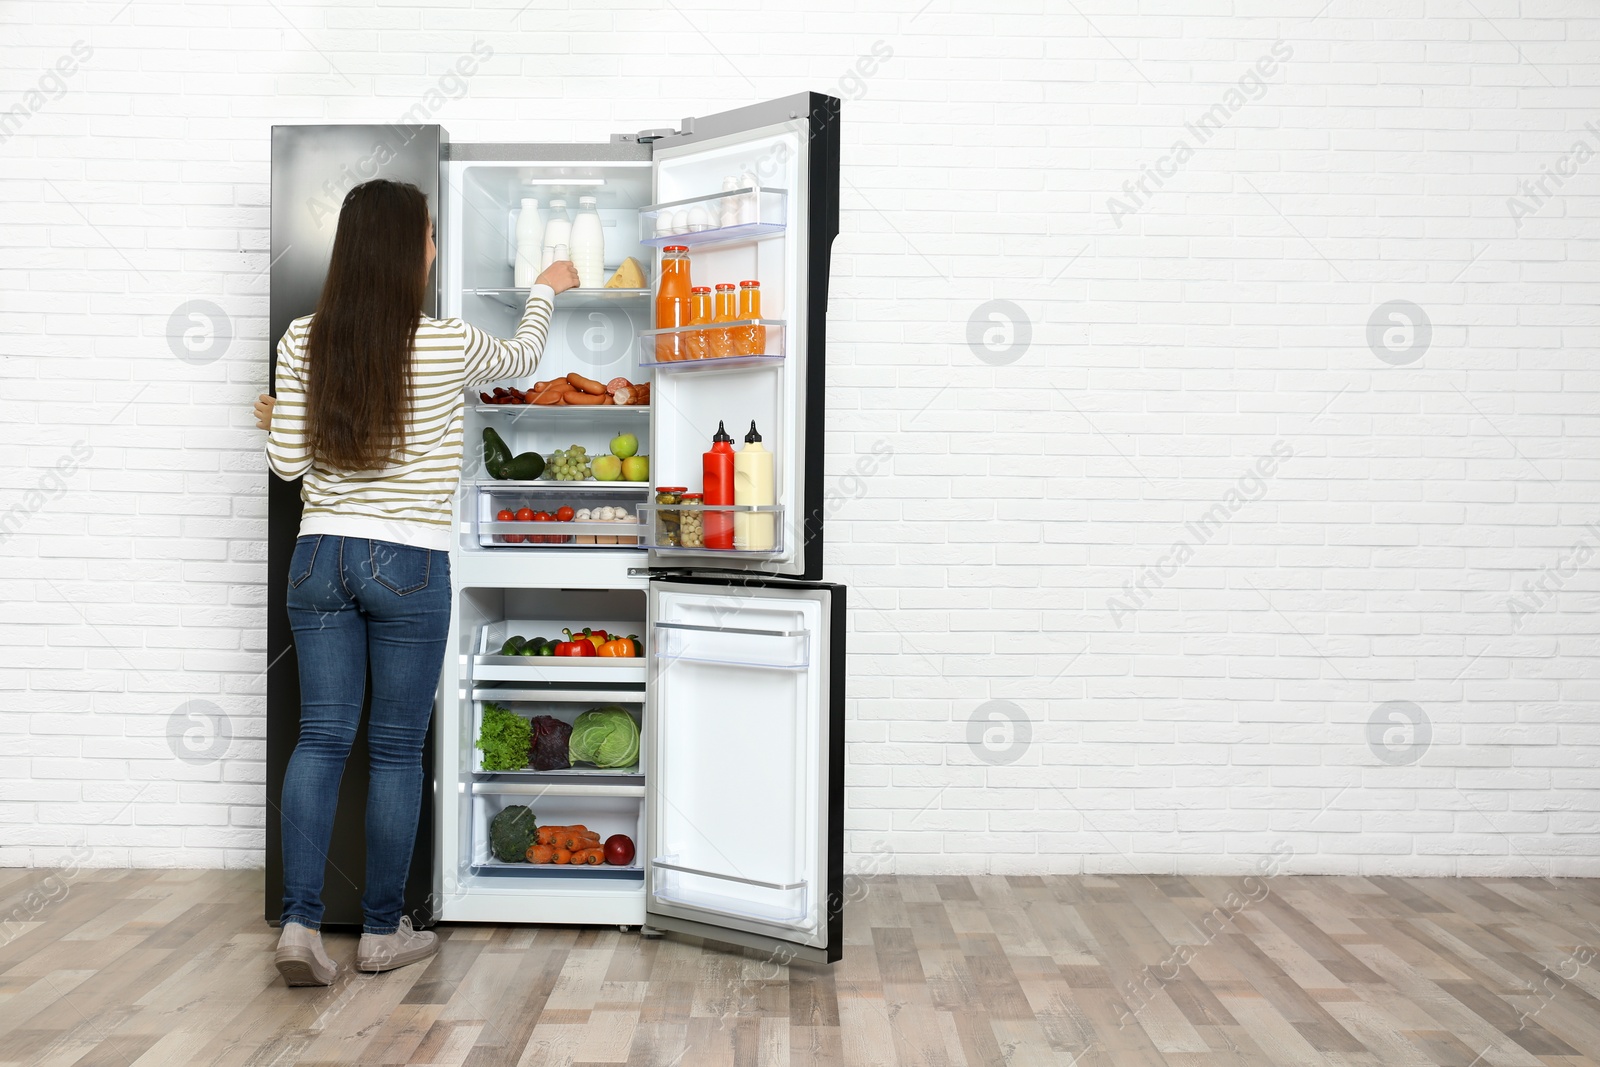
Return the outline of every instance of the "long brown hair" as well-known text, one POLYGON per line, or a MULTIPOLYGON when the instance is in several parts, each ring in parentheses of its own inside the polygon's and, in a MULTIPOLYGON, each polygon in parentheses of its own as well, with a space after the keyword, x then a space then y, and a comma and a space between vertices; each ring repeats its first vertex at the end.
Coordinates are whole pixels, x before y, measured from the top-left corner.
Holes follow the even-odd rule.
POLYGON ((307 439, 319 464, 341 470, 373 470, 399 458, 405 450, 407 404, 412 385, 412 348, 424 305, 426 288, 425 251, 431 221, 425 195, 414 185, 377 178, 353 187, 343 200, 328 269, 307 339, 307 439))

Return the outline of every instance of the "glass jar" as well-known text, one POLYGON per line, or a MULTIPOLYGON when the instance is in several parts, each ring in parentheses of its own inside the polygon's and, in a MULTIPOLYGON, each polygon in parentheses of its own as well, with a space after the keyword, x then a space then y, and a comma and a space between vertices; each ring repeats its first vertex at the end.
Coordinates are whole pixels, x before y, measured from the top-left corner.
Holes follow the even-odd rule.
MULTIPOLYGON (((663 547, 674 547, 680 544, 680 536, 681 512, 676 509, 661 509, 656 511, 656 545, 663 547)), ((686 487, 657 487, 654 500, 657 505, 681 504, 686 487)))
MULTIPOLYGON (((741 355, 764 355, 766 347, 766 331, 763 325, 752 325, 737 328, 733 333, 733 353, 741 355)), ((758 320, 762 317, 759 280, 745 280, 740 282, 737 313, 740 320, 758 320)))
MULTIPOLYGON (((698 548, 704 546, 704 512, 697 510, 686 510, 681 512, 680 527, 680 545, 687 548, 698 548)), ((680 502, 686 505, 703 505, 703 494, 683 493, 680 502)))

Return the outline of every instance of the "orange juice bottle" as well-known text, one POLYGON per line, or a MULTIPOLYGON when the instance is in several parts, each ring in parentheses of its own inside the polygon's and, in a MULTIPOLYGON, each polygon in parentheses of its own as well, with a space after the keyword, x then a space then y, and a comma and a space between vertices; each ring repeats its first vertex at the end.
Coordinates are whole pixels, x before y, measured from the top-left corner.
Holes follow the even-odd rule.
MULTIPOLYGON (((735 321, 738 317, 736 287, 731 283, 718 283, 716 287, 715 310, 714 322, 720 323, 735 321)), ((732 335, 734 330, 725 328, 706 331, 709 335, 709 356, 715 358, 725 357, 735 354, 732 335)))
MULTIPOLYGON (((766 335, 765 326, 752 325, 734 329, 733 345, 735 353, 743 355, 765 355, 766 335)), ((738 301, 738 320, 756 320, 761 318, 761 298, 759 281, 753 280, 740 281, 738 301)))
MULTIPOLYGON (((690 325, 709 324, 714 320, 712 291, 710 287, 699 286, 691 288, 692 300, 690 325)), ((707 331, 699 330, 687 333, 687 359, 703 359, 709 356, 707 331)))
MULTIPOLYGON (((656 298, 655 325, 658 330, 689 325, 691 317, 691 299, 690 262, 687 256, 687 246, 672 245, 664 247, 656 298)), ((656 362, 681 360, 687 356, 687 339, 685 334, 658 335, 655 340, 656 362)))

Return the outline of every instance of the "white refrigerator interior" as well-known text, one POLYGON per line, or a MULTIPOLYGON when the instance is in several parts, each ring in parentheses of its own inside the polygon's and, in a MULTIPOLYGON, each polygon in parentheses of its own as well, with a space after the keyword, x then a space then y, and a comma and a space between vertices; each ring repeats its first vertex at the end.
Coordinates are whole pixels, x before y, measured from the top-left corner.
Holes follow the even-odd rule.
POLYGON ((785 102, 784 113, 721 135, 593 145, 452 145, 443 167, 440 269, 443 311, 504 338, 511 335, 528 297, 513 277, 521 202, 594 196, 601 224, 606 277, 629 257, 644 267, 645 287, 579 288, 559 295, 543 359, 534 378, 491 384, 521 389, 574 372, 600 382, 650 383, 648 405, 535 406, 488 403, 474 390, 465 398, 465 459, 455 511, 453 619, 440 693, 437 914, 441 920, 644 926, 662 922, 748 944, 786 943, 829 954, 827 898, 838 877, 840 787, 829 724, 841 699, 828 657, 843 654, 842 589, 791 582, 807 568, 805 477, 809 450, 820 447, 820 369, 808 374, 808 308, 811 265, 807 234, 814 119, 785 102), (641 726, 639 762, 633 767, 487 771, 477 744, 487 705, 526 717, 551 716, 569 724, 591 707, 619 705, 641 726), (739 443, 753 420, 774 457, 774 504, 755 507, 770 517, 771 545, 714 548, 678 540, 685 515, 733 525, 734 512, 656 503, 655 486, 701 491, 701 462, 720 419, 739 443), (652 331, 663 247, 688 245, 694 286, 760 280, 765 343, 730 358, 670 359, 675 338, 652 331), (624 833, 636 847, 632 863, 576 866, 497 859, 489 847, 491 821, 511 804, 531 807, 541 827, 581 823, 604 838, 624 833), (590 459, 606 454, 612 437, 631 432, 649 461, 648 481, 493 478, 483 463, 484 427, 492 427, 513 454, 583 448, 590 459), (574 658, 500 654, 512 636, 555 638, 586 626, 640 639, 642 657, 574 658), (585 520, 525 522, 516 513, 563 513, 590 513, 585 520))

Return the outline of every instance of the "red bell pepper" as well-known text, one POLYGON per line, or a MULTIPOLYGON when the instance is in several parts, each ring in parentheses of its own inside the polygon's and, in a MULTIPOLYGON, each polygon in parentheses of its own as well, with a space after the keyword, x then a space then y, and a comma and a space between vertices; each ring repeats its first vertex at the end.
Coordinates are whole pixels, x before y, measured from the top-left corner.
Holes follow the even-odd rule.
POLYGON ((556 643, 554 656, 580 657, 595 657, 597 654, 595 646, 586 638, 580 636, 575 639, 569 630, 565 630, 569 640, 556 643))

